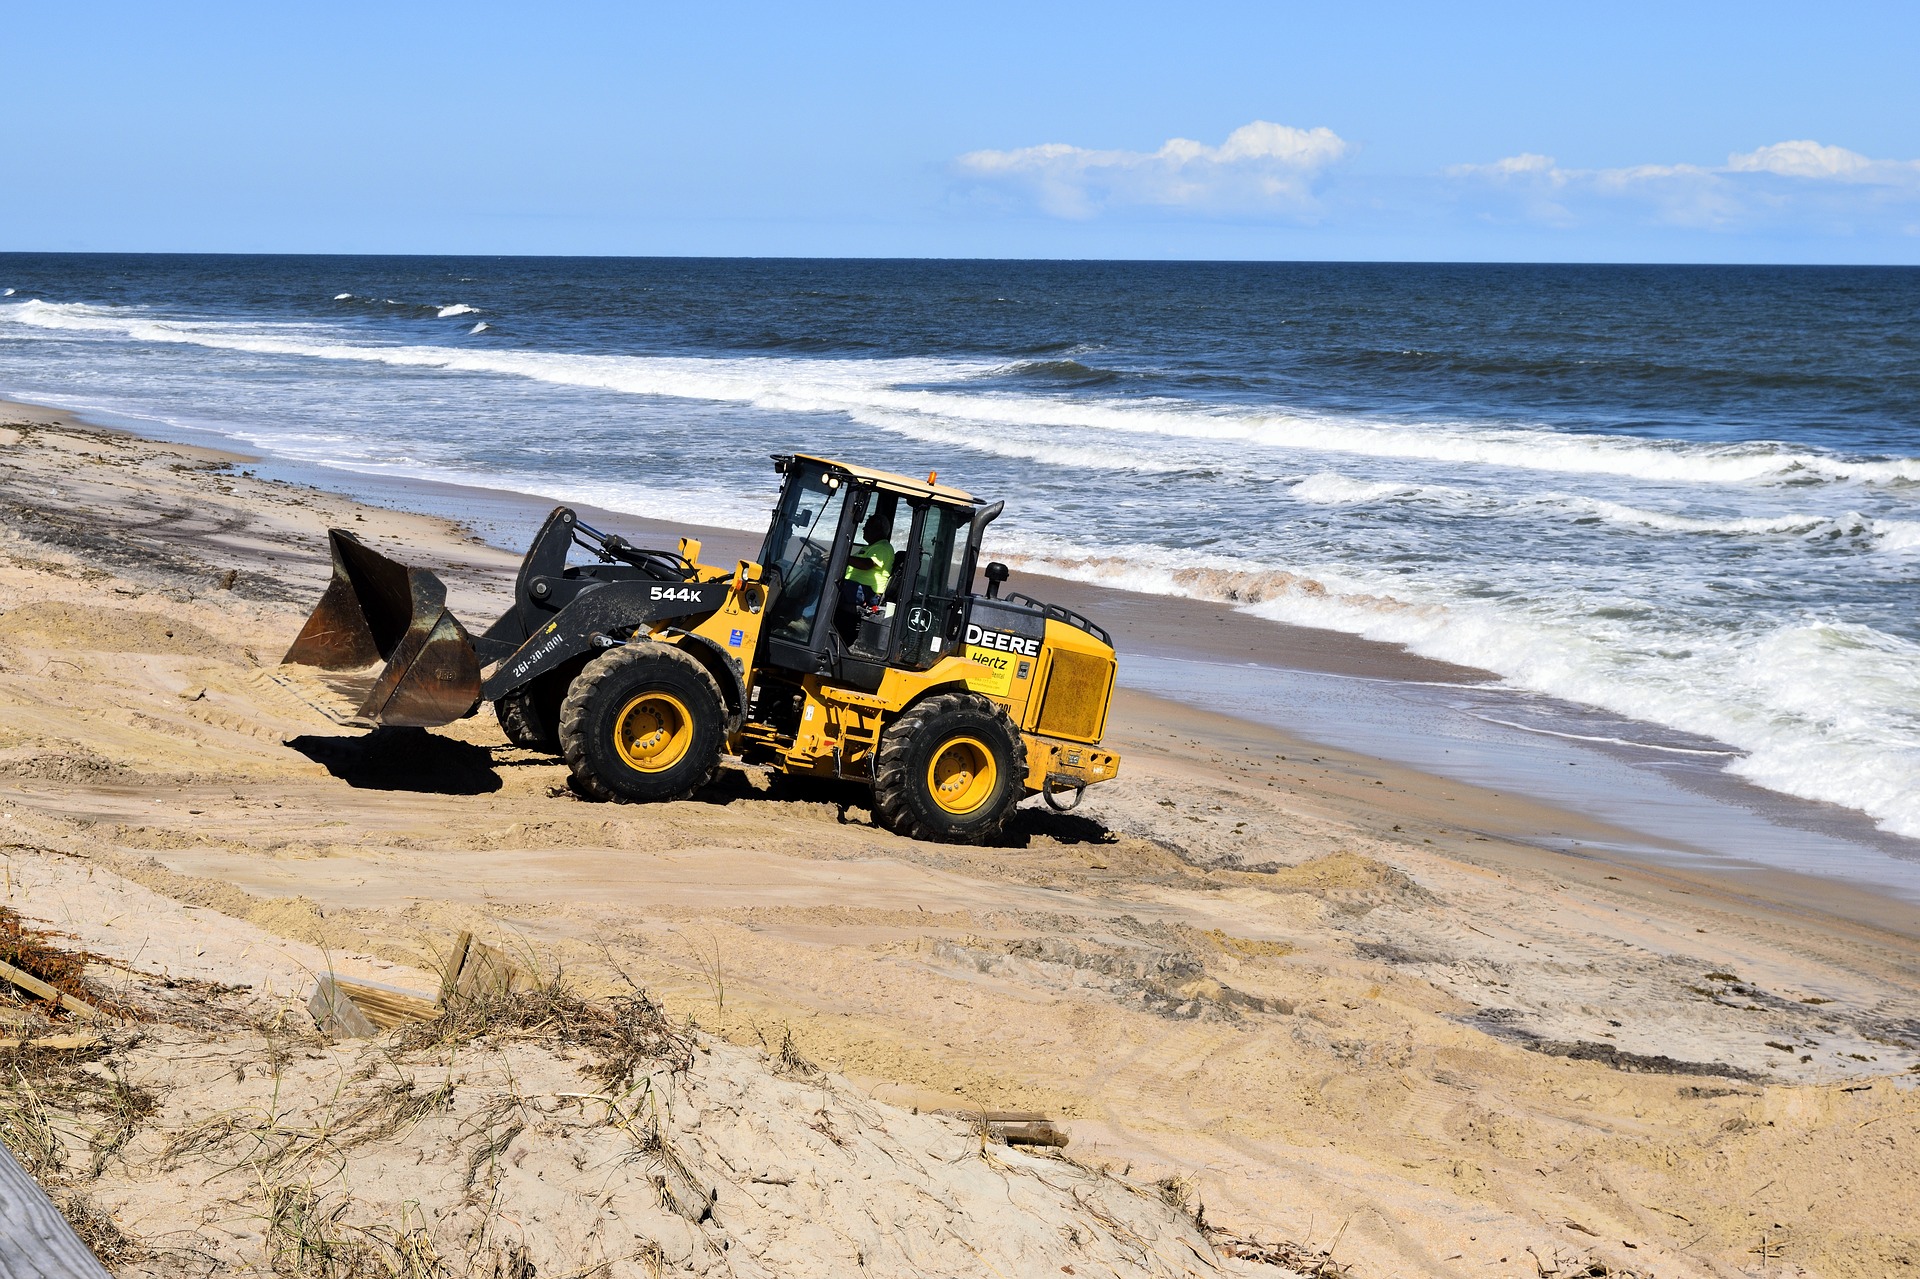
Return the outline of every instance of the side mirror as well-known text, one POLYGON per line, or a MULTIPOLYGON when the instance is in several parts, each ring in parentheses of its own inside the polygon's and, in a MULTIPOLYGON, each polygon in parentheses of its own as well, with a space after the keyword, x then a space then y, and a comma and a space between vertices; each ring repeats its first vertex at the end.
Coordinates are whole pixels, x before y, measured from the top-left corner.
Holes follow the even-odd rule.
POLYGON ((988 582, 987 599, 998 599, 1001 586, 1010 578, 1010 571, 1005 564, 997 561, 988 563, 984 572, 988 582))

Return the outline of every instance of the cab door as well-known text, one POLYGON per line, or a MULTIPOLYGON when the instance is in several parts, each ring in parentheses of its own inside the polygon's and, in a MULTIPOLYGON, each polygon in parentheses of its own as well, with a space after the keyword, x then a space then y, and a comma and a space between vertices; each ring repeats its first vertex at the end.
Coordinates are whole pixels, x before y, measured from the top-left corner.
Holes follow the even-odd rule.
POLYGON ((791 472, 763 549, 761 563, 774 589, 765 627, 768 660, 774 666, 811 674, 821 668, 853 532, 851 518, 860 504, 847 500, 854 487, 842 476, 810 463, 791 472))
POLYGON ((926 670, 943 658, 961 654, 967 602, 970 512, 924 500, 917 504, 909 560, 901 594, 895 663, 907 669, 926 670))

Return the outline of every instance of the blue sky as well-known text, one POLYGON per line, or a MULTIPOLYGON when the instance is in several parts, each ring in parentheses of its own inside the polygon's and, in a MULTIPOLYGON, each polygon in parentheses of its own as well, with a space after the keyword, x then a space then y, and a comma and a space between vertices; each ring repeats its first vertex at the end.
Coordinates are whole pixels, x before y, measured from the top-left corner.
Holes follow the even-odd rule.
POLYGON ((1920 5, 1007 5, 901 6, 496 4, 46 5, 0 0, 5 105, 0 122, 0 249, 1486 260, 1920 262, 1920 5))

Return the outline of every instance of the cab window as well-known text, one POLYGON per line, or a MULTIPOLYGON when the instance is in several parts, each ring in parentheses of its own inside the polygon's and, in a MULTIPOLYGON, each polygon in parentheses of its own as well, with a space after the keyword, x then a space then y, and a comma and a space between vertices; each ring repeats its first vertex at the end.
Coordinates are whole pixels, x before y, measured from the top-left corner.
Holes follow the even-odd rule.
POLYGON ((806 467, 791 482, 770 531, 762 562, 778 580, 780 589, 768 616, 772 636, 805 645, 811 640, 814 620, 828 577, 828 566, 845 503, 848 486, 819 467, 806 467))

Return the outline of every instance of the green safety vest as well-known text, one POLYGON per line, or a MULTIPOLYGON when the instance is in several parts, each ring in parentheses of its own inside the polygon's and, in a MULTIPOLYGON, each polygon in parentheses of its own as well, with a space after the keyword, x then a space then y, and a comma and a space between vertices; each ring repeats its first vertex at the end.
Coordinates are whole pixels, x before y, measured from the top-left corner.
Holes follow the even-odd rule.
POLYGON ((854 552, 854 558, 871 558, 877 562, 877 567, 866 569, 850 567, 846 574, 846 580, 869 587, 877 596, 885 593, 895 560, 895 551, 891 544, 885 541, 878 541, 860 548, 854 552))

